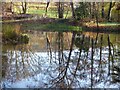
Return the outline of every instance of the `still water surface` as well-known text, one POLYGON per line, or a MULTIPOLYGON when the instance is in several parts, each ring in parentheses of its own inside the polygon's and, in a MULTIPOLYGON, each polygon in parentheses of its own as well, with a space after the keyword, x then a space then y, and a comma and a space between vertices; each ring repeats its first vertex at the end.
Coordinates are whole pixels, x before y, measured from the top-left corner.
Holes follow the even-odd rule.
MULTIPOLYGON (((36 75, 42 71, 41 68, 41 59, 43 62, 42 65, 43 64, 48 62, 44 62, 45 61, 49 60, 48 61, 52 60, 51 56, 57 56, 53 58, 56 58, 60 55, 56 52, 62 51, 69 52, 70 47, 72 38, 72 32, 50 32, 36 31, 32 31, 28 30, 30 31, 24 31, 24 33, 28 34, 29 38, 29 42, 28 44, 10 45, 12 44, 3 45, 2 49, 3 55, 2 61, 3 65, 3 79, 13 82, 20 80, 27 77, 36 75)), ((113 33, 109 34, 111 43, 112 43, 114 47, 115 57, 116 55, 115 60, 120 60, 120 34, 111 34, 113 33)), ((103 47, 104 51, 108 50, 108 42, 107 40, 108 34, 104 33, 99 33, 98 36, 98 43, 96 48, 98 48, 100 44, 100 38, 102 34, 103 36, 103 44, 102 49, 103 47)), ((83 32, 81 35, 78 31, 75 37, 77 37, 76 38, 82 35, 85 35, 85 37, 89 37, 94 39, 95 41, 97 33, 93 32, 83 32)), ((73 49, 73 50, 78 49, 78 47, 74 42, 73 49)), ((109 54, 107 53, 106 53, 107 55, 109 54)), ((48 66, 43 66, 46 67, 48 66)), ((105 56, 104 58, 106 58, 105 56)))

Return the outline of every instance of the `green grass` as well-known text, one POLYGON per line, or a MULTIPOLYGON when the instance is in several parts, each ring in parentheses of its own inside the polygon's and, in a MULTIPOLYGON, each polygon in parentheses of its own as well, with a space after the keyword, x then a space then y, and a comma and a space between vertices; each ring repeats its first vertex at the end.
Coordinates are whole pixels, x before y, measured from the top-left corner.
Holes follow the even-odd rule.
POLYGON ((48 29, 58 31, 76 31, 83 30, 77 26, 73 26, 64 24, 65 23, 61 24, 63 23, 59 23, 55 24, 57 23, 51 23, 53 24, 48 24, 43 28, 48 29))
MULTIPOLYGON (((42 9, 35 9, 31 8, 29 9, 28 9, 27 13, 30 14, 36 14, 42 16, 46 15, 45 14, 45 9, 40 8, 42 9)), ((58 14, 57 10, 54 10, 48 9, 47 13, 47 17, 54 18, 58 18, 58 14)), ((70 11, 69 10, 68 15, 66 10, 65 12, 64 10, 64 19, 66 16, 67 14, 67 19, 68 18, 72 16, 72 12, 70 11)))
POLYGON ((39 4, 35 3, 37 4, 31 3, 33 4, 28 4, 28 7, 34 6, 45 7, 46 7, 46 4, 41 4, 37 3, 39 4))
POLYGON ((26 23, 22 25, 22 29, 25 30, 40 30, 44 31, 42 30, 49 31, 80 31, 83 29, 81 27, 68 25, 63 23, 55 23, 45 24, 41 24, 33 22, 34 23, 26 23))
MULTIPOLYGON (((45 9, 37 9, 35 10, 31 8, 31 9, 28 10, 28 14, 36 14, 42 16, 46 15, 45 14, 45 9)), ((53 10, 48 10, 47 15, 47 17, 53 18, 57 18, 57 11, 53 10)))
MULTIPOLYGON (((45 15, 46 4, 38 4, 36 3, 36 4, 30 4, 27 6, 30 7, 27 12, 28 14, 37 14, 41 16, 45 15), (37 10, 36 8, 32 8, 31 6, 38 6, 39 8, 37 10)), ((50 18, 58 18, 58 12, 57 12, 58 9, 57 9, 57 6, 55 6, 55 4, 52 4, 50 3, 49 7, 48 7, 48 10, 47 10, 47 17, 50 17, 50 18)), ((72 12, 71 11, 70 8, 67 7, 64 7, 64 17, 66 17, 66 15, 67 15, 67 18, 68 18, 72 16, 72 12), (67 14, 67 11, 68 11, 68 14, 67 14), (68 10, 69 10, 69 11, 68 10)))
MULTIPOLYGON (((44 16, 45 14, 46 4, 34 3, 32 4, 28 4, 27 8, 28 6, 27 13, 28 14, 36 14, 40 16, 44 16), (36 6, 39 7, 37 10, 36 6)), ((47 17, 52 18, 58 18, 58 14, 57 9, 58 11, 57 6, 53 5, 55 4, 50 4, 48 8, 47 15, 47 17)), ((71 10, 67 7, 65 7, 64 10, 64 16, 65 18, 67 13, 67 18, 71 17, 72 15, 72 14, 71 10), (68 8, 69 10, 68 15, 67 12, 68 8)), ((22 9, 14 5, 14 12, 18 13, 22 13, 22 9)), ((16 5, 21 5, 21 3, 16 3, 16 5)))
POLYGON ((36 14, 43 15, 45 12, 45 10, 41 9, 42 10, 37 9, 39 10, 35 9, 37 10, 30 8, 32 9, 28 9, 27 13, 30 14, 36 14))
POLYGON ((114 22, 113 23, 107 22, 103 22, 105 23, 100 23, 100 25, 107 26, 115 26, 120 25, 120 23, 114 22))

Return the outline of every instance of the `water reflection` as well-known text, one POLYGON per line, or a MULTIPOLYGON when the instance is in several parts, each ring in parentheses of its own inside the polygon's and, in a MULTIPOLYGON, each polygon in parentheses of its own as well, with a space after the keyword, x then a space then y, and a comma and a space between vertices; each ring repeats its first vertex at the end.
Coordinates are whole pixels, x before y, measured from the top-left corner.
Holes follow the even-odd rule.
MULTIPOLYGON (((28 44, 10 45, 11 44, 5 45, 3 45, 3 65, 3 78, 6 80, 13 82, 26 78, 30 76, 34 76, 41 73, 47 73, 44 71, 51 71, 51 76, 52 78, 55 76, 52 76, 53 72, 54 71, 55 73, 59 73, 58 77, 66 77, 68 80, 67 84, 75 86, 73 84, 75 81, 81 83, 80 82, 80 81, 72 78, 74 77, 84 79, 90 78, 89 74, 91 69, 91 64, 89 60, 91 60, 91 39, 96 40, 96 37, 97 33, 89 32, 83 32, 82 34, 79 32, 75 33, 74 40, 73 37, 73 33, 71 32, 50 32, 36 31, 32 31, 28 30, 30 31, 25 31, 23 32, 28 34, 30 39, 28 44), (53 69, 52 67, 53 65, 55 70, 52 71, 50 70, 53 69), (71 49, 71 45, 73 41, 75 41, 74 42, 71 49), (68 72, 68 77, 64 76, 66 76, 68 72), (69 68, 67 71, 66 67, 69 68), (76 51, 74 50, 79 49, 76 51), (56 67, 61 66, 58 68, 56 67), (45 70, 43 69, 44 66, 45 70), (88 74, 88 76, 85 75, 88 74), (71 50, 71 54, 70 53, 71 50)), ((95 81, 92 82, 97 82, 98 72, 106 72, 102 69, 104 68, 108 68, 106 64, 108 63, 109 52, 108 41, 108 34, 100 33, 99 34, 97 39, 97 43, 94 50, 94 58, 96 66, 93 68, 95 69, 93 73, 96 75, 94 78, 95 81), (102 52, 101 50, 102 58, 100 58, 100 57, 100 45, 102 48, 102 52), (102 67, 101 71, 97 70, 98 66, 102 67), (102 43, 102 47, 101 44, 101 35, 103 35, 102 43), (99 65, 99 63, 102 63, 102 66, 99 65), (101 62, 98 61, 101 59, 101 62)), ((120 50, 120 35, 118 34, 109 34, 110 42, 113 44, 114 48, 114 55, 115 53, 114 59, 116 60, 120 60, 119 54, 120 50)), ((101 77, 104 81, 104 75, 106 74, 100 74, 100 79, 101 77)), ((61 85, 62 84, 63 86, 63 82, 59 84, 61 85)))

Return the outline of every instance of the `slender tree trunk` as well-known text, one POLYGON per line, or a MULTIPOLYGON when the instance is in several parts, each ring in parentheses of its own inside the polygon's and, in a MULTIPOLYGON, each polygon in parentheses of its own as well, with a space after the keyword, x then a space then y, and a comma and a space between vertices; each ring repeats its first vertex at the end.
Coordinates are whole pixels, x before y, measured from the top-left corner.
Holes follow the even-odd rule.
POLYGON ((93 10, 96 12, 94 12, 96 20, 97 30, 97 34, 95 44, 96 46, 97 42, 99 33, 99 27, 98 14, 98 9, 96 9, 96 5, 94 5, 95 9, 93 10))
POLYGON ((112 2, 110 2, 109 6, 108 15, 108 19, 107 17, 108 21, 110 21, 110 19, 111 15, 110 17, 112 6, 112 2))
POLYGON ((58 2, 58 16, 59 18, 63 18, 64 7, 62 2, 58 2))
POLYGON ((67 18, 70 6, 69 4, 68 6, 68 11, 67 9, 65 19, 67 18))
POLYGON ((50 2, 49 0, 48 0, 46 8, 46 12, 45 15, 47 15, 47 10, 49 6, 50 2))
POLYGON ((14 6, 12 1, 11 3, 11 9, 12 15, 14 12, 14 8, 13 10, 14 6))
POLYGON ((92 3, 90 1, 90 18, 92 18, 92 3))
POLYGON ((27 2, 25 2, 25 13, 24 11, 25 15, 27 11, 27 2))
POLYGON ((23 14, 26 14, 27 10, 27 2, 22 2, 22 6, 23 14))
POLYGON ((75 17, 75 13, 74 6, 72 0, 71 0, 70 5, 71 5, 72 13, 72 17, 75 18, 77 17, 75 17))
POLYGON ((103 19, 104 17, 104 2, 102 2, 102 6, 101 15, 103 19))
POLYGON ((92 5, 92 18, 96 17, 95 16, 95 12, 94 14, 95 10, 95 2, 93 2, 92 5))

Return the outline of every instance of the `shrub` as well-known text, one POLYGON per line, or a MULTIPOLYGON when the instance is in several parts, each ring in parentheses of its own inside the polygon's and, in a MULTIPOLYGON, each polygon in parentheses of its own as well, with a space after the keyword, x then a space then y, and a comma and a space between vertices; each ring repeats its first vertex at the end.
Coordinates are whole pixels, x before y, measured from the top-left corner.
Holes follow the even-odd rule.
POLYGON ((89 9, 88 11, 89 4, 88 3, 80 2, 79 5, 75 10, 76 15, 78 20, 82 19, 89 16, 89 9))
POLYGON ((29 36, 26 34, 22 34, 19 39, 19 42, 27 44, 29 41, 29 36))
POLYGON ((2 34, 3 32, 3 39, 15 39, 18 35, 17 36, 18 32, 17 34, 16 30, 14 30, 13 26, 9 25, 3 25, 2 34))
POLYGON ((15 26, 11 25, 3 25, 3 31, 2 29, 3 36, 2 34, 3 39, 2 39, 4 44, 4 42, 16 44, 21 43, 25 43, 26 45, 29 41, 29 39, 28 35, 24 34, 23 35, 20 31, 20 26, 18 25, 13 25, 15 26))

